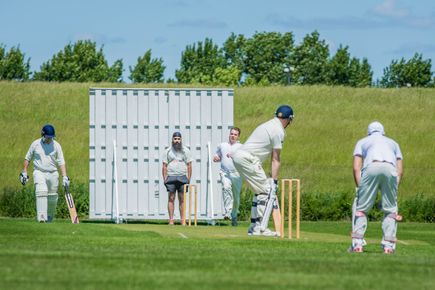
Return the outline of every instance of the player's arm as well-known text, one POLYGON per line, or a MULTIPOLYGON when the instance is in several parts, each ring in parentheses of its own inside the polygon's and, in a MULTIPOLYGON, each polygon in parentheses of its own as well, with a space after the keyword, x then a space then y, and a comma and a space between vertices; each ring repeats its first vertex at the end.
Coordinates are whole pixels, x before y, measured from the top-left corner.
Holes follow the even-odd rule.
POLYGON ((403 160, 401 159, 397 159, 396 165, 397 175, 397 185, 399 185, 401 178, 402 180, 403 172, 403 160))
POLYGON ((280 155, 281 149, 273 149, 271 157, 271 178, 272 176, 273 180, 277 180, 278 178, 280 166, 280 155))
POLYGON ((192 174, 192 162, 188 162, 187 165, 187 177, 189 181, 190 182, 192 174))
POLYGON ((361 156, 359 155, 354 155, 353 162, 353 174, 356 187, 360 187, 359 186, 361 179, 361 171, 363 160, 361 156))
POLYGON ((221 146, 219 145, 213 157, 213 161, 216 162, 220 162, 221 160, 221 146))
POLYGON ((22 171, 27 173, 28 168, 29 164, 29 162, 26 158, 24 161, 23 168, 23 170, 22 171))
POLYGON ((61 170, 61 175, 63 176, 67 176, 66 167, 66 166, 67 165, 63 164, 59 166, 60 172, 61 170))
POLYGON ((163 161, 162 172, 163 181, 166 181, 168 176, 168 168, 167 170, 168 165, 165 161, 164 163, 163 161))

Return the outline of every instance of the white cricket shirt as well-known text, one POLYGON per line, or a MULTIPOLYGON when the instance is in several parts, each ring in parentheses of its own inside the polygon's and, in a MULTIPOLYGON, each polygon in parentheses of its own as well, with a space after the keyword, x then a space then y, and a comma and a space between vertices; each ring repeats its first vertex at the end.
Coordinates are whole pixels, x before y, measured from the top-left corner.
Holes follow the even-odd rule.
POLYGON ((231 144, 227 142, 223 142, 218 146, 215 154, 219 156, 220 158, 221 166, 221 170, 225 171, 226 172, 232 172, 236 171, 235 167, 234 166, 233 161, 231 157, 228 157, 228 153, 230 156, 243 145, 239 142, 237 142, 233 144, 231 144))
POLYGON ((281 149, 284 142, 285 135, 285 131, 280 120, 276 117, 258 126, 250 136, 246 142, 241 146, 241 149, 252 154, 256 156, 263 162, 271 153, 273 149, 281 149))
POLYGON ((391 139, 385 136, 378 132, 375 132, 370 135, 366 137, 359 140, 356 145, 353 154, 355 156, 361 156, 364 160, 363 168, 365 168, 371 163, 375 160, 390 163, 396 166, 397 159, 403 159, 403 157, 398 143, 391 139))
POLYGON ((65 163, 63 152, 61 146, 58 142, 54 140, 48 144, 43 142, 42 138, 36 140, 31 144, 29 149, 26 155, 25 159, 30 162, 33 158, 34 169, 44 172, 52 172, 57 171, 57 166, 64 165, 65 163))

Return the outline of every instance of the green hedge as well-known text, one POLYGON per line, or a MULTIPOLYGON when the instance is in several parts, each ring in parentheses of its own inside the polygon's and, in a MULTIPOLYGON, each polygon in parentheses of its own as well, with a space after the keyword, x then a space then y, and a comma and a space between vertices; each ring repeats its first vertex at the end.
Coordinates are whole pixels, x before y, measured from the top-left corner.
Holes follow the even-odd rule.
MULTIPOLYGON (((7 187, 3 189, 3 194, 0 195, 0 216, 17 217, 25 217, 29 218, 36 217, 36 212, 34 188, 33 186, 25 186, 27 187, 15 188, 11 188, 7 187)), ((73 196, 78 215, 82 218, 88 216, 89 208, 89 196, 87 186, 80 184, 72 183, 70 190, 73 196)), ((69 212, 66 204, 63 189, 59 194, 56 218, 69 218, 69 212)))
MULTIPOLYGON (((354 196, 354 193, 303 193, 301 199, 301 219, 308 221, 329 220, 327 221, 346 220, 350 220, 352 204, 354 196)), ((32 186, 27 186, 19 189, 9 188, 4 188, 3 192, 0 196, 0 215, 12 217, 26 217, 31 218, 36 216, 34 190, 32 186)), ((399 201, 399 211, 403 216, 405 221, 422 222, 435 222, 435 197, 428 197, 421 194, 416 195, 399 201)), ((84 218, 88 217, 89 209, 89 200, 88 187, 84 184, 79 184, 75 183, 71 185, 71 189, 79 217, 84 218)), ((250 220, 251 208, 253 193, 246 188, 244 188, 241 193, 240 220, 250 220)), ((59 197, 56 217, 68 219, 69 215, 65 200, 62 192, 59 197)), ((383 213, 380 209, 380 196, 379 194, 374 208, 369 214, 369 220, 378 221, 383 218, 383 213)), ((295 198, 293 195, 293 211, 295 211, 295 198)))

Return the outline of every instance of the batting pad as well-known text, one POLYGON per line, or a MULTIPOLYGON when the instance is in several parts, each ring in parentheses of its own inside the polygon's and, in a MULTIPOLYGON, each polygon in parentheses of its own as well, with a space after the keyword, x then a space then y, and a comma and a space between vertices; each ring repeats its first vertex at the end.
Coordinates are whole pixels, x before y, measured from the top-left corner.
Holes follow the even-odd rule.
POLYGON ((48 197, 48 208, 47 212, 48 216, 48 222, 50 222, 54 220, 56 214, 56 210, 58 199, 58 194, 56 193, 54 194, 49 194, 48 197))
POLYGON ((46 222, 47 220, 47 206, 48 202, 47 201, 48 199, 47 192, 36 192, 36 202, 37 218, 38 222, 46 222))

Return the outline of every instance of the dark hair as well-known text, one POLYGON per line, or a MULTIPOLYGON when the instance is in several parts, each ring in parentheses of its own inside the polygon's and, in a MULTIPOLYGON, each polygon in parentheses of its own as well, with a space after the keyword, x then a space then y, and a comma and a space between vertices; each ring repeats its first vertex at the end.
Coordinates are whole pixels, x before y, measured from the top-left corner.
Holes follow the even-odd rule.
POLYGON ((172 136, 172 138, 176 137, 180 137, 181 138, 182 137, 180 132, 176 131, 178 132, 174 132, 172 136))
POLYGON ((237 131, 240 137, 241 132, 240 128, 236 127, 232 127, 230 130, 230 131, 233 130, 237 131))

